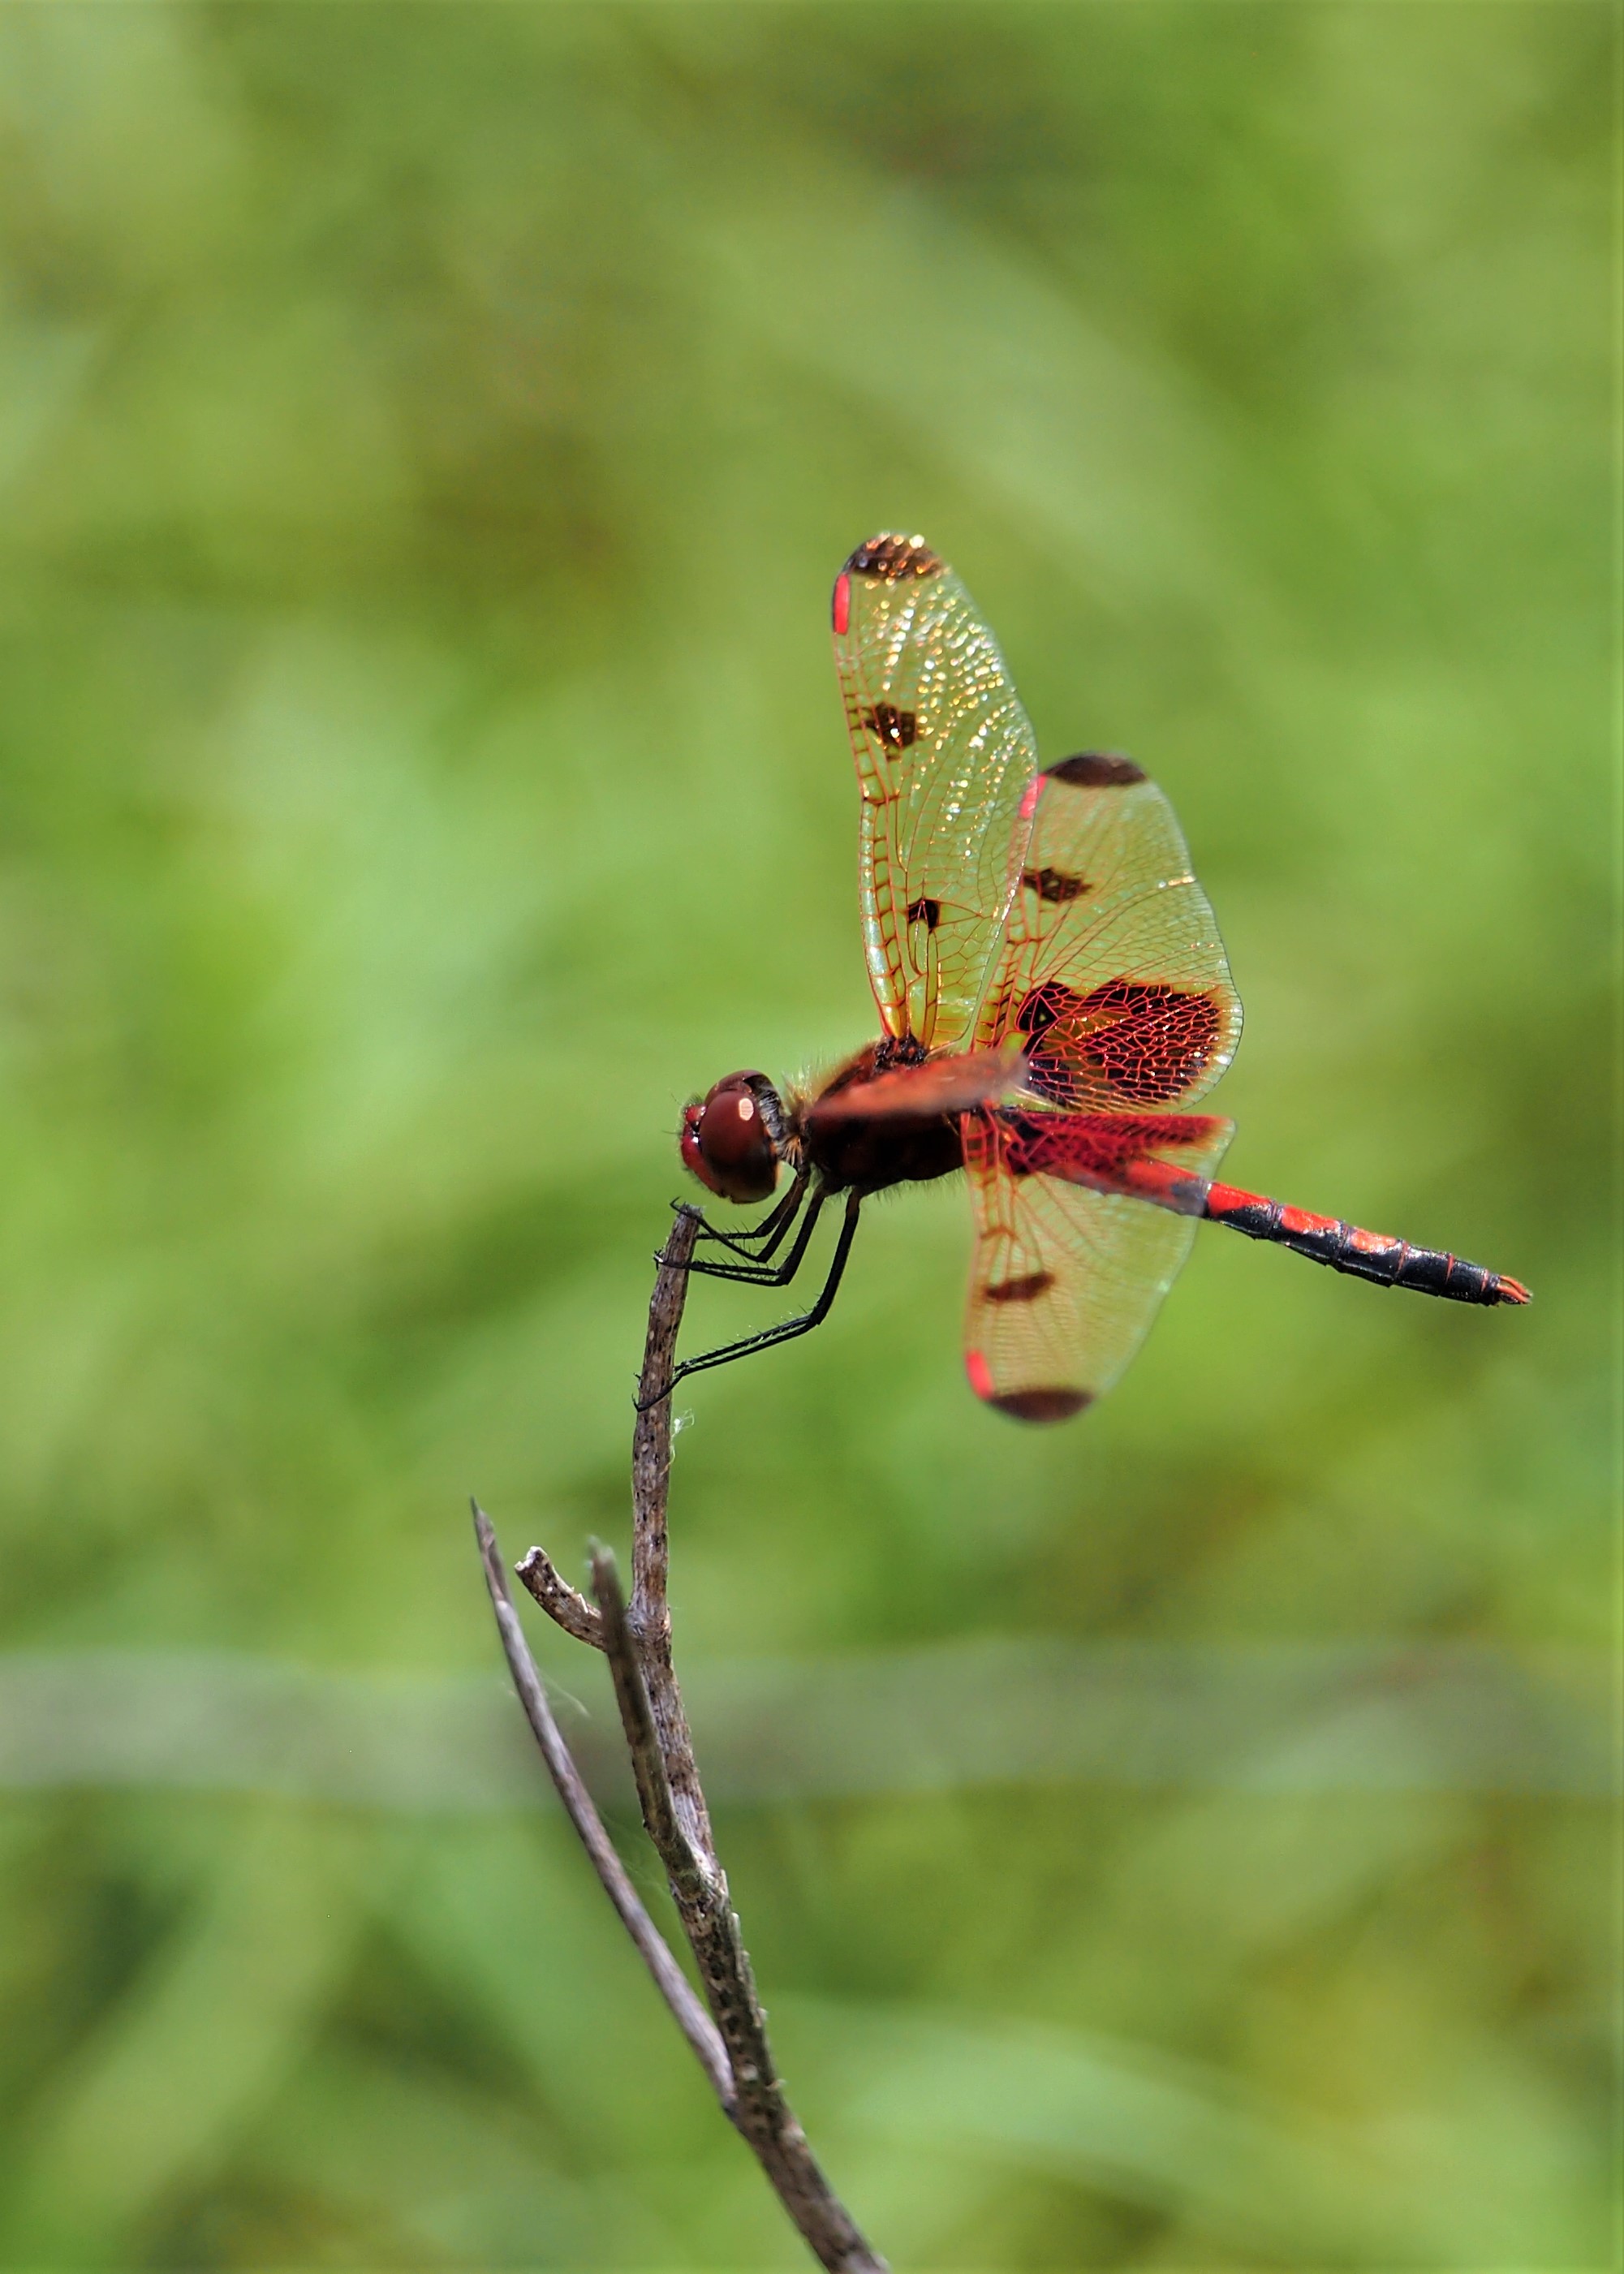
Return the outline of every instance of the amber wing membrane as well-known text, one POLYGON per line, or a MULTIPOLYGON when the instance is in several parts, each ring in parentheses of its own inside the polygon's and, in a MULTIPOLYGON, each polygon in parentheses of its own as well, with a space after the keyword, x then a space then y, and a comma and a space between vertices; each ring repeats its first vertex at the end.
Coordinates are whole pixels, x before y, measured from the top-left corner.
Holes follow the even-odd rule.
POLYGON ((1213 1117, 1012 1115, 989 1112, 964 1116, 965 1154, 977 1226, 966 1327, 966 1368, 976 1394, 1019 1419, 1060 1420, 1079 1412, 1112 1386, 1135 1353, 1192 1242, 1200 1198, 1230 1139, 1233 1124, 1213 1117), (1127 1189, 1137 1182, 1144 1191, 1162 1187, 1165 1204, 1149 1205, 1127 1189))
POLYGON ((861 901, 865 953, 885 1031, 938 1050, 959 1044, 971 1028, 990 959, 1024 861, 1036 761, 1034 736, 996 644, 960 581, 918 538, 877 537, 856 550, 835 583, 833 606, 835 659, 861 789, 861 901))
POLYGON ((1207 1090, 1229 1064, 1239 1038, 1241 1014, 1214 915, 1190 867, 1188 851, 1168 801, 1130 760, 1088 754, 1063 761, 1043 772, 1000 955, 975 1023, 978 1046, 1019 1041, 1028 1051, 1034 1097, 1072 1111, 1146 1111, 1192 1103, 1207 1090))

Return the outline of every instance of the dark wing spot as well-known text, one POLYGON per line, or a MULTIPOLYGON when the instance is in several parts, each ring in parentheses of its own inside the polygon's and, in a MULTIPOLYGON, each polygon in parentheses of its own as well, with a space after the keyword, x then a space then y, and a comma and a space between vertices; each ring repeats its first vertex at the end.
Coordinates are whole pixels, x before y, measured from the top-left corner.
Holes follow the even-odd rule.
POLYGON ((995 1397, 989 1402, 1001 1411, 1022 1420, 1040 1423, 1064 1420, 1081 1412, 1093 1402, 1093 1393, 1062 1388, 1034 1388, 995 1397))
POLYGON ((1064 873, 1047 865, 1041 870, 1026 869, 1022 875, 1022 885, 1035 892, 1042 901, 1057 904, 1068 902, 1084 894, 1092 888, 1080 876, 1064 873))
POLYGON ((1079 787, 1126 787, 1146 779, 1144 772, 1132 760, 1118 753, 1082 753, 1068 757, 1043 770, 1047 776, 1079 787))
POLYGON ((1167 983, 1120 979, 1081 995, 1058 982, 1047 982, 1026 997, 1016 1015, 1015 1028, 1031 1037, 1035 1046, 1029 1054, 1028 1084, 1037 1094, 1064 1106, 1077 1108, 1101 1074, 1116 1093, 1138 1104, 1152 1104, 1177 1097, 1201 1075, 1211 1058, 1222 1028, 1222 1012, 1208 995, 1181 990, 1167 983))
POLYGON ((1054 1275, 1045 1270, 1040 1270, 1027 1275, 986 1286, 981 1291, 984 1299, 995 1303, 1026 1303, 1035 1299, 1055 1284, 1054 1275))
POLYGON ((922 921, 926 925, 928 931, 934 932, 940 920, 941 904, 939 900, 929 898, 921 898, 908 904, 906 912, 906 921, 911 924, 922 921))
POLYGON ((1056 980, 1042 983, 1026 997, 1016 1013, 1015 1028, 1034 1039, 1041 1036, 1059 1020, 1071 1018, 1081 1006, 1086 999, 1076 990, 1056 980))
POLYGON ((862 725, 880 740, 896 749, 910 748, 916 739, 918 727, 916 713, 881 702, 861 713, 862 725))
POLYGON ((847 571, 890 582, 911 576, 929 576, 941 573, 944 565, 918 535, 880 534, 871 538, 855 550, 845 565, 847 571))

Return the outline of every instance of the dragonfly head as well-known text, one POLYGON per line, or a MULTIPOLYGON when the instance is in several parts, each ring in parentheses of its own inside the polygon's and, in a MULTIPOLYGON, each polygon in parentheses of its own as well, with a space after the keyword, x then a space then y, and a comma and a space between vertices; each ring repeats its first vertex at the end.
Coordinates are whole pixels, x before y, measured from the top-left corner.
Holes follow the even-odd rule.
POLYGON ((684 1110, 679 1146, 685 1166, 710 1191, 737 1204, 748 1205, 767 1199, 775 1188, 779 1163, 783 1111, 776 1091, 763 1073, 748 1070, 734 1073, 715 1084, 703 1099, 693 1101, 684 1110))

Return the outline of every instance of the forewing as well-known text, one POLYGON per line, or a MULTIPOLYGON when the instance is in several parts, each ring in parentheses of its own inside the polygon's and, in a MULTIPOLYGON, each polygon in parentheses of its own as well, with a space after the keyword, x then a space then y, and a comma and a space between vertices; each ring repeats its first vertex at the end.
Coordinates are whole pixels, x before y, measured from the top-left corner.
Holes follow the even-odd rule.
POLYGON ((1193 874, 1178 824, 1163 794, 1126 758, 1088 755, 1064 760, 1043 773, 999 961, 976 1023, 977 1045, 1021 1040, 1031 1054, 1033 1095, 1072 1111, 1118 1111, 1189 1104, 1205 1094, 1229 1065, 1239 1038, 1241 1013, 1214 913, 1193 874))
POLYGON ((835 659, 861 789, 860 887, 864 948, 884 1028, 936 1049, 951 1048, 966 1035, 1024 860, 1036 763, 1034 739, 996 643, 959 579, 918 538, 876 537, 852 555, 834 585, 835 659))
POLYGON ((1112 1386, 1137 1351, 1193 1239, 1199 1200, 1230 1139, 1232 1124, 1210 1117, 1123 1117, 1116 1133, 1066 1130, 1069 1116, 1031 1116, 1023 1137, 1019 1118, 978 1112, 964 1118, 965 1156, 977 1224, 966 1329, 966 1367, 975 1393, 1009 1414, 1031 1421, 1059 1420, 1079 1412, 1112 1386), (1150 1190, 1161 1177, 1169 1191, 1185 1190, 1179 1212, 1110 1187, 1115 1179, 1150 1190))

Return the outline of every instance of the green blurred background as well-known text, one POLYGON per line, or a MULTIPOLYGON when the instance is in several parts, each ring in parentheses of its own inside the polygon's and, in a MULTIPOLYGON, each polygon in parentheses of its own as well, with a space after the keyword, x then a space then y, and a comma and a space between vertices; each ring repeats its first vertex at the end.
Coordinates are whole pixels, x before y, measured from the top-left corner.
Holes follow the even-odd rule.
MULTIPOLYGON (((467 1530, 477 1488, 509 1551, 625 1539, 630 1388, 680 1103, 742 1062, 786 1074, 872 1032, 853 883, 856 802, 827 639, 827 591, 844 554, 876 528, 921 529, 996 627, 1048 753, 1130 749, 1172 795, 1220 914, 1249 1032, 1222 1103, 1241 1181, 1524 1276, 1523 1314, 1425 1304, 1207 1232, 1140 1359, 1086 1420, 1022 1433, 975 1404, 957 1351, 968 1237, 963 1194, 934 1191, 875 1212, 831 1325, 814 1340, 694 1384, 673 1497, 680 1649, 723 1842, 791 2090, 838 2186, 898 2268, 1612 2266, 1616 2252, 1616 11, 1608 4, 11 7, 0 17, 0 2256, 14 2266, 791 2268, 801 2247, 729 2135, 520 1745, 467 1530)), ((653 1901, 598 1663, 538 1635, 562 1713, 653 1901)), ((785 1306, 734 1289, 695 1295, 694 1345, 785 1306)))

